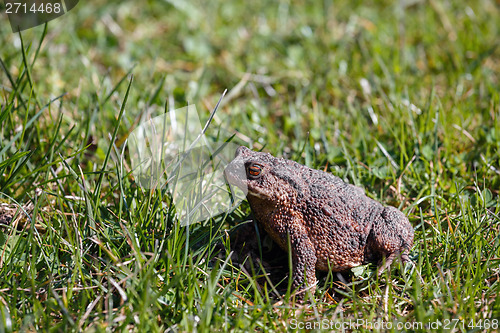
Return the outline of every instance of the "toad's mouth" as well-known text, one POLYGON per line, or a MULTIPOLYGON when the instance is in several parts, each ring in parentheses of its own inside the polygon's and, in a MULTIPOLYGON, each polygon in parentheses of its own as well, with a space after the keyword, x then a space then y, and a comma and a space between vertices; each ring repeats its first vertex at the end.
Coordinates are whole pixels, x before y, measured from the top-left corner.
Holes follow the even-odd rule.
POLYGON ((269 200, 269 195, 268 195, 262 191, 261 191, 258 189, 253 189, 250 187, 248 187, 248 190, 247 197, 252 197, 257 198, 263 200, 269 200))

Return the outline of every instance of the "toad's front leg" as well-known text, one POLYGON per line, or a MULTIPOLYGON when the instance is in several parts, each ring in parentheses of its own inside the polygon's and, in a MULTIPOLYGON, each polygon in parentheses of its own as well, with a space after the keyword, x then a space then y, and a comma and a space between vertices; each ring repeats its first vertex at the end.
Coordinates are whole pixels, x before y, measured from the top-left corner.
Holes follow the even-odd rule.
POLYGON ((294 225, 290 227, 289 232, 290 246, 292 258, 292 276, 293 280, 292 287, 299 290, 301 292, 299 298, 302 298, 305 290, 309 288, 314 293, 316 286, 317 279, 316 281, 315 268, 317 259, 314 246, 304 229, 300 225, 294 225))

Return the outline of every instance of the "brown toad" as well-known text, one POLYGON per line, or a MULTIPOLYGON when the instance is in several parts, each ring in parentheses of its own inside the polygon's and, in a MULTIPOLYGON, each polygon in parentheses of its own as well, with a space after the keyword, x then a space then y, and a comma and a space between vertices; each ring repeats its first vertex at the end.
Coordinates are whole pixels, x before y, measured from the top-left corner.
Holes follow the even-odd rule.
POLYGON ((238 147, 235 158, 225 169, 225 174, 229 183, 237 186, 245 192, 255 217, 275 242, 283 249, 287 251, 289 238, 293 267, 293 287, 303 290, 306 282, 313 290, 316 283, 315 269, 326 271, 330 270, 338 272, 369 262, 377 261, 380 266, 379 273, 388 267, 399 255, 403 261, 409 261, 408 254, 413 242, 414 231, 406 216, 396 208, 383 205, 365 195, 362 189, 344 182, 339 178, 325 172, 309 168, 293 161, 274 157, 267 153, 253 151, 245 147, 238 147))

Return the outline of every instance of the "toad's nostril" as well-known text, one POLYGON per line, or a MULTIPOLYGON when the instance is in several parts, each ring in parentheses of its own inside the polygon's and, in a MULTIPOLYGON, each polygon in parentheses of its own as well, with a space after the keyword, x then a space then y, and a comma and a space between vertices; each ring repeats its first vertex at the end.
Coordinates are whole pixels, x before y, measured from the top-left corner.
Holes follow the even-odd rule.
POLYGON ((235 153, 235 157, 237 157, 241 154, 247 151, 249 151, 249 149, 248 148, 244 146, 239 146, 241 147, 238 147, 235 153))
POLYGON ((241 146, 237 148, 235 152, 235 157, 237 157, 242 153, 242 149, 243 147, 241 146))

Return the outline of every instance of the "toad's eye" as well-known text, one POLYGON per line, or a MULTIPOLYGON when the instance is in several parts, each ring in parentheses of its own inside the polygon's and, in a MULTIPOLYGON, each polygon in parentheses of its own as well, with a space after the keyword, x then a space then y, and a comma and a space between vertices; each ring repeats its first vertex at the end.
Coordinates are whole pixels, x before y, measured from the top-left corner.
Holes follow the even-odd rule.
POLYGON ((247 170, 248 174, 251 178, 255 178, 259 176, 261 174, 262 170, 262 166, 261 166, 257 164, 253 164, 249 166, 248 166, 247 170))

